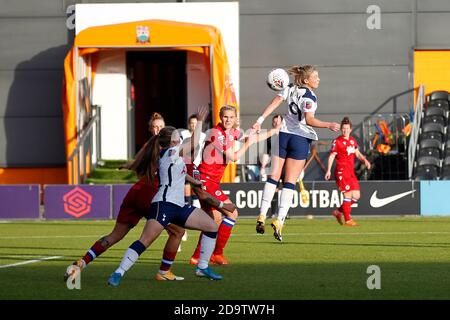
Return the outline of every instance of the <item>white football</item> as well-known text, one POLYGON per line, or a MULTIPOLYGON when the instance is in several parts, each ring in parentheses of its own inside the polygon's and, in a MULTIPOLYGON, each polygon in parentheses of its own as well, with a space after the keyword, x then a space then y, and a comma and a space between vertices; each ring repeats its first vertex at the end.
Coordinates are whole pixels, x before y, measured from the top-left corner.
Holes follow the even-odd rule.
POLYGON ((280 91, 286 88, 289 84, 290 79, 288 74, 285 70, 280 68, 277 68, 270 71, 267 77, 267 84, 271 89, 276 91, 280 91))

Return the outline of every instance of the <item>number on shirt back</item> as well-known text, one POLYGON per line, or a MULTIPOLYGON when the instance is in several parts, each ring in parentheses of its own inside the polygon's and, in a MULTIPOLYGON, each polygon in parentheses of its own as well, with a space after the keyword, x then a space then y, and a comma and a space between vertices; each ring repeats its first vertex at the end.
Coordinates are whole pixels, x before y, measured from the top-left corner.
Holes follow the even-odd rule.
POLYGON ((298 121, 301 121, 302 113, 300 109, 296 103, 295 102, 291 102, 289 105, 289 109, 292 114, 297 115, 298 115, 298 121))

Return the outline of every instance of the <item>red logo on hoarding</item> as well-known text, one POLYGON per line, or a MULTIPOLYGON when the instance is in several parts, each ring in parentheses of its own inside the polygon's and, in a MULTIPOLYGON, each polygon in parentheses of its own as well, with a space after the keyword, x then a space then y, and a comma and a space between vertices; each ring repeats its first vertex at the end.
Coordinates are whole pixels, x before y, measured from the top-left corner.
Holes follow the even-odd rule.
POLYGON ((92 197, 90 194, 78 187, 76 187, 67 193, 63 196, 64 206, 64 211, 68 214, 77 218, 79 218, 87 214, 91 211, 92 197))

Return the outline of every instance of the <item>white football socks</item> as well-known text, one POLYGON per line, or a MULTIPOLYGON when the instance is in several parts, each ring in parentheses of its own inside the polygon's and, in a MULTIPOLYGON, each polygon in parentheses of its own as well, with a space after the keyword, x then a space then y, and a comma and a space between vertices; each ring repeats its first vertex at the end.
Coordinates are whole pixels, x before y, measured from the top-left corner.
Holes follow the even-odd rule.
POLYGON ((139 258, 139 254, 134 250, 130 248, 128 248, 121 262, 119 268, 114 272, 119 273, 123 276, 125 272, 127 272, 134 264, 138 259, 139 258))
POLYGON ((198 268, 203 269, 207 268, 209 263, 209 261, 215 248, 216 240, 216 238, 212 238, 208 236, 206 236, 203 232, 201 240, 201 245, 200 256, 198 264, 198 268))
POLYGON ((266 217, 268 211, 271 207, 272 200, 274 196, 276 191, 277 185, 270 182, 266 182, 264 186, 264 190, 263 192, 261 204, 260 213, 263 217, 266 217))
POLYGON ((288 212, 292 204, 293 197, 295 190, 294 190, 290 188, 283 188, 281 193, 280 200, 279 208, 277 218, 279 222, 283 225, 288 212))

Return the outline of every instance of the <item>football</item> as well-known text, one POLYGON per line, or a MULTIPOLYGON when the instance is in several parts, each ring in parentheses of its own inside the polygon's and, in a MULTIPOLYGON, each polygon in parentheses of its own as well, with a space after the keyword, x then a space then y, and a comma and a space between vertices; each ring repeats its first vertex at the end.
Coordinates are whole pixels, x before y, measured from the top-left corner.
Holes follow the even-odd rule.
POLYGON ((279 68, 277 68, 270 71, 267 77, 267 84, 271 89, 276 91, 280 91, 286 88, 289 84, 289 76, 287 72, 283 69, 279 68))

